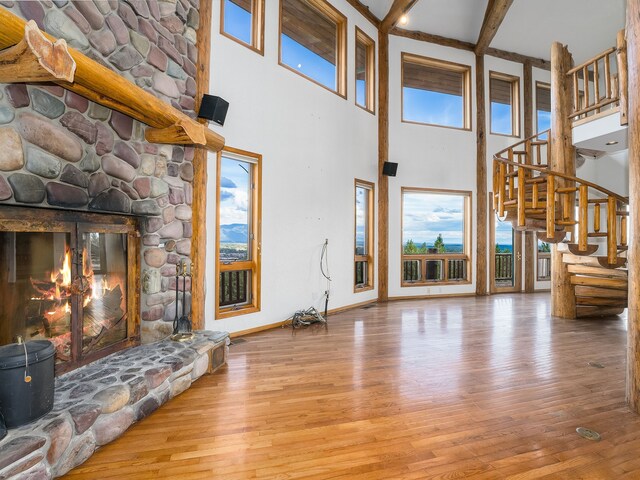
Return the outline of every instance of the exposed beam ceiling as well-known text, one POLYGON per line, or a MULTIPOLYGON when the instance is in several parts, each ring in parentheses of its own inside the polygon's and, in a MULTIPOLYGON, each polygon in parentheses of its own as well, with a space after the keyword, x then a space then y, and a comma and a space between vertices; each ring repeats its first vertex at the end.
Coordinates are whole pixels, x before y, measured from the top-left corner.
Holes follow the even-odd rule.
POLYGON ((489 0, 485 14, 484 19, 478 39, 476 43, 475 50, 476 55, 483 55, 486 51, 497 32, 500 25, 504 19, 513 1, 514 0, 489 0))
POLYGON ((348 0, 346 1, 375 26, 380 29, 380 20, 373 14, 369 8, 363 4, 358 0, 348 0))
POLYGON ((408 11, 419 0, 394 0, 394 1, 387 14, 380 24, 380 29, 384 32, 388 31, 392 27, 399 21, 400 17, 408 11))

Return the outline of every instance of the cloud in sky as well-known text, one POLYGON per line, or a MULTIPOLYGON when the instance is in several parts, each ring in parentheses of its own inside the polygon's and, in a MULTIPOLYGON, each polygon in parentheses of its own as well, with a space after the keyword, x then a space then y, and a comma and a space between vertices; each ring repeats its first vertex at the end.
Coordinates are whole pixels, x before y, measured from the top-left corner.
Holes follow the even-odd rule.
POLYGON ((221 187, 224 188, 236 188, 237 186, 235 182, 234 182, 230 179, 226 177, 221 177, 220 184, 221 187))
POLYGON ((415 242, 432 244, 440 233, 443 237, 444 243, 457 244, 463 243, 464 223, 464 197, 459 195, 450 195, 421 192, 410 192, 404 194, 403 207, 403 244, 410 240, 415 242))

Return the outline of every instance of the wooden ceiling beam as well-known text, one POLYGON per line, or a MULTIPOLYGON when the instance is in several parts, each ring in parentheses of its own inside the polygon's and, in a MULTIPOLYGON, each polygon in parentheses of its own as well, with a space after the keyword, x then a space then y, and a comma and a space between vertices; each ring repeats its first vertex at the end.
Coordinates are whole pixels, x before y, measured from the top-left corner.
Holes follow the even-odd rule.
POLYGON ((401 16, 409 11, 413 7, 417 0, 394 0, 394 1, 389 11, 385 17, 381 22, 379 27, 382 32, 388 32, 399 20, 401 16))
POLYGON ((491 42, 496 34, 510 7, 514 0, 489 0, 484 19, 478 39, 476 43, 475 50, 476 55, 484 55, 491 42))
POLYGON ((381 21, 378 17, 373 14, 367 6, 363 4, 358 0, 347 0, 347 2, 353 7, 364 17, 377 28, 380 28, 381 21))

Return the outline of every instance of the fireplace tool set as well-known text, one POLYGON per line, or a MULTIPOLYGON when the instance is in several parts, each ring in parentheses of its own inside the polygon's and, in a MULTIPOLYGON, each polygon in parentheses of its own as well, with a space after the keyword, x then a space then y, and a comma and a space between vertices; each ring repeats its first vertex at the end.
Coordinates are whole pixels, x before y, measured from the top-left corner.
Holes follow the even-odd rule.
POLYGON ((190 267, 187 271, 187 261, 183 261, 176 265, 176 295, 175 306, 176 310, 175 317, 173 324, 173 333, 170 338, 175 341, 185 341, 193 338, 191 312, 191 308, 189 308, 189 314, 186 313, 187 308, 186 295, 186 281, 187 277, 192 278, 192 273, 194 266, 191 262, 190 267), (180 303, 180 277, 182 280, 182 300, 180 303))

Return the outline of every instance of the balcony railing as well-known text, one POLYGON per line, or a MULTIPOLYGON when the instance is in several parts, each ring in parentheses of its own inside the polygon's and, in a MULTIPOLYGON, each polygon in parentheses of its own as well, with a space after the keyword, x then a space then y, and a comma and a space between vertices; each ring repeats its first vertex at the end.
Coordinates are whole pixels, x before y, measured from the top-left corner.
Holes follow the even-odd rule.
POLYGON ((403 262, 402 283, 404 286, 410 285, 423 285, 435 283, 451 284, 452 283, 468 283, 468 257, 464 254, 428 254, 424 255, 402 255, 403 262))
POLYGON ((551 256, 550 252, 538 252, 537 257, 537 281, 546 281, 550 280, 551 276, 551 256))
POLYGON ((234 271, 225 271, 220 273, 220 285, 219 283, 220 292, 219 303, 220 307, 235 305, 242 305, 248 303, 249 299, 249 291, 248 284, 250 271, 244 270, 238 270, 234 271))
POLYGON ((513 253, 495 253, 495 280, 500 282, 509 281, 513 280, 513 253))

